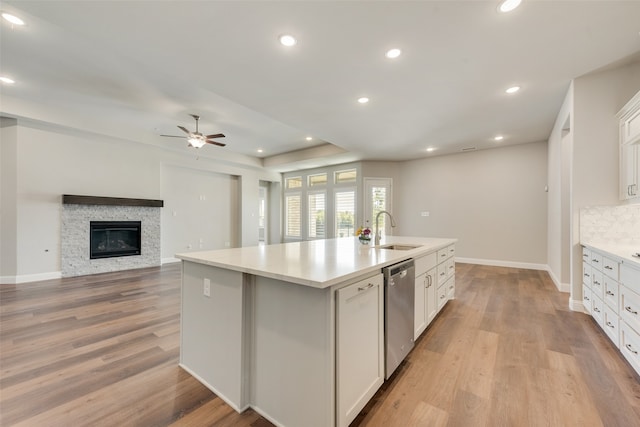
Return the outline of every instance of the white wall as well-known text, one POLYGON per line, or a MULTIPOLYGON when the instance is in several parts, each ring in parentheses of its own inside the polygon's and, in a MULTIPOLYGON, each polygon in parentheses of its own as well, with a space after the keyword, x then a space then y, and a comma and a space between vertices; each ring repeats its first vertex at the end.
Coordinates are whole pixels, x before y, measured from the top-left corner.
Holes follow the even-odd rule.
POLYGON ((400 179, 394 189, 394 197, 398 202, 394 207, 398 224, 394 234, 398 235, 458 238, 456 256, 473 262, 541 268, 546 264, 547 194, 544 190, 547 180, 547 142, 537 142, 528 144, 423 159, 402 163, 400 170, 400 179), (420 216, 421 211, 429 211, 429 217, 420 216))
MULTIPOLYGON (((237 216, 238 228, 247 232, 235 238, 243 244, 257 244, 257 215, 252 215, 250 209, 242 218, 231 205, 240 205, 233 198, 241 197, 246 206, 252 205, 257 213, 257 188, 259 180, 280 181, 280 174, 199 156, 195 150, 184 147, 180 151, 99 136, 40 123, 18 121, 17 127, 3 128, 3 136, 9 132, 15 132, 17 136, 16 144, 2 144, 2 159, 10 159, 12 147, 16 150, 15 172, 3 167, 2 202, 15 196, 16 218, 12 219, 10 215, 3 215, 0 228, 3 234, 9 236, 12 231, 16 233, 15 266, 3 261, 0 273, 3 282, 34 280, 56 276, 60 271, 60 210, 62 194, 69 194, 158 199, 163 199, 171 205, 179 190, 167 188, 167 195, 163 191, 163 164, 182 168, 183 172, 182 183, 208 181, 214 188, 218 179, 233 180, 232 176, 238 177, 240 195, 224 193, 221 197, 228 199, 219 206, 231 220, 231 215, 237 216), (17 182, 5 195, 5 178, 17 182)), ((163 235, 163 258, 172 258, 173 250, 184 245, 181 240, 168 242, 163 235)), ((193 211, 185 210, 182 220, 197 225, 201 219, 201 210, 193 211)), ((194 251, 199 247, 199 238, 204 234, 194 230, 187 240, 195 240, 194 251)), ((207 237, 206 245, 215 243, 207 237)), ((211 196, 215 197, 216 192, 212 189, 211 196)), ((212 236, 208 230, 205 235, 212 236)))
POLYGON ((16 252, 17 244, 17 231, 15 227, 7 226, 10 224, 15 224, 17 220, 16 193, 17 183, 17 128, 15 119, 0 118, 0 271, 15 271, 17 264, 16 252))

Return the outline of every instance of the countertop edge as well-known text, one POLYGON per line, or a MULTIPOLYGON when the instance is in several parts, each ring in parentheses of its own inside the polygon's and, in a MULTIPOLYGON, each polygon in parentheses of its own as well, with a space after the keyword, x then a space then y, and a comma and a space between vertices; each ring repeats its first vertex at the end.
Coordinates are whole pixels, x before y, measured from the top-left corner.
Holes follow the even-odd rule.
MULTIPOLYGON (((411 258, 418 258, 429 253, 434 252, 457 242, 459 239, 451 238, 437 238, 442 241, 435 244, 422 246, 411 250, 397 250, 381 249, 374 247, 369 248, 369 250, 378 251, 382 250, 395 253, 392 259, 362 268, 356 270, 350 273, 340 275, 329 279, 325 281, 317 281, 293 275, 280 274, 268 271, 261 270, 241 265, 207 259, 192 255, 188 253, 176 254, 175 257, 183 261, 191 262, 259 276, 288 282, 320 289, 328 288, 363 276, 369 273, 374 273, 387 266, 395 264, 411 258)), ((388 244, 397 243, 391 235, 383 243, 388 244)))
POLYGON ((630 254, 634 253, 635 245, 616 245, 598 242, 580 241, 581 245, 594 250, 604 252, 614 257, 619 261, 636 269, 640 269, 640 258, 635 258, 630 254))

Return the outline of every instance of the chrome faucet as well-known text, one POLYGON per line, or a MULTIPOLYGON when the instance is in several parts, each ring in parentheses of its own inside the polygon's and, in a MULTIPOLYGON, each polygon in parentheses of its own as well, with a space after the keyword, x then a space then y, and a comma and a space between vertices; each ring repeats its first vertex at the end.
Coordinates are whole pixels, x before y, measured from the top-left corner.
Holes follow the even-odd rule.
POLYGON ((375 225, 375 238, 374 243, 376 246, 380 244, 381 237, 379 233, 379 218, 381 214, 387 214, 389 217, 391 221, 391 226, 396 228, 396 224, 392 214, 385 210, 381 210, 376 216, 375 225))

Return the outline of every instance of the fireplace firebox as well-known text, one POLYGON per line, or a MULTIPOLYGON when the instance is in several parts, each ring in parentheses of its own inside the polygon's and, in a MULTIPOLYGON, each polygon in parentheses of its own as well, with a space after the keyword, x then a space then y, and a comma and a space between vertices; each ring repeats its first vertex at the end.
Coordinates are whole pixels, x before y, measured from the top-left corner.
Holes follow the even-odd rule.
POLYGON ((139 255, 141 254, 141 221, 90 221, 90 259, 117 257, 139 255))

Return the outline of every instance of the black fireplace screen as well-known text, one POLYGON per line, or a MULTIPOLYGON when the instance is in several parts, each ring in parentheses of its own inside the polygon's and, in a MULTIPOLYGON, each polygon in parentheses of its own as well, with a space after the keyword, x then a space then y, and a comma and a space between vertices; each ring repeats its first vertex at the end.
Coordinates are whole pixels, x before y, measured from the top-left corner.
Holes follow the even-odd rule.
POLYGON ((141 255, 141 221, 90 221, 90 258, 93 259, 126 256, 141 255))

